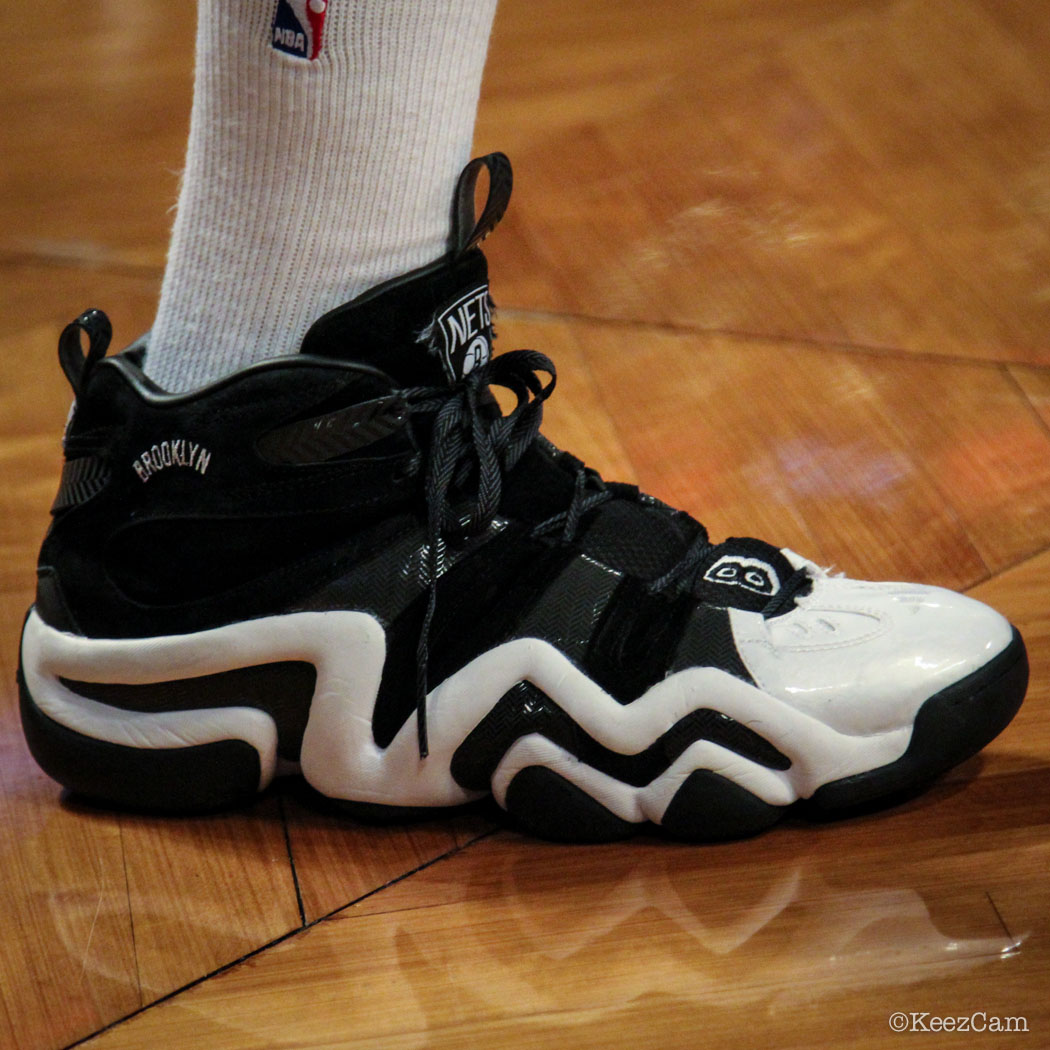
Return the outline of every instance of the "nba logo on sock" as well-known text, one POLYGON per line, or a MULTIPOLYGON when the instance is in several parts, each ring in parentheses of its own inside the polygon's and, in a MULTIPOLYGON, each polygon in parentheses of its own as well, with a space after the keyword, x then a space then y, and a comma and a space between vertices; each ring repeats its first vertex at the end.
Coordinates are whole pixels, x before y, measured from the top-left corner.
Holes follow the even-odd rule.
POLYGON ((441 357, 444 371, 450 383, 454 383, 474 369, 487 363, 491 355, 491 314, 488 285, 483 285, 458 298, 444 309, 436 319, 436 331, 440 344, 437 349, 441 357))
POLYGON ((323 27, 329 0, 277 0, 271 31, 271 45, 276 50, 305 59, 314 60, 320 55, 323 36, 323 27))

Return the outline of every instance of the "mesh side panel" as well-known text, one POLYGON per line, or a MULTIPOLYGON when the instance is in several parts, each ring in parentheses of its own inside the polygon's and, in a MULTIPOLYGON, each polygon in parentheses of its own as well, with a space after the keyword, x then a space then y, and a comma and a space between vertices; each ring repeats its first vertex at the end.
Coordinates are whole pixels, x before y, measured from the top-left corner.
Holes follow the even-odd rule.
POLYGON ((648 580, 655 579, 667 572, 684 553, 687 543, 676 521, 666 512, 625 500, 615 500, 599 506, 594 515, 594 519, 583 539, 583 546, 587 553, 620 571, 648 580))

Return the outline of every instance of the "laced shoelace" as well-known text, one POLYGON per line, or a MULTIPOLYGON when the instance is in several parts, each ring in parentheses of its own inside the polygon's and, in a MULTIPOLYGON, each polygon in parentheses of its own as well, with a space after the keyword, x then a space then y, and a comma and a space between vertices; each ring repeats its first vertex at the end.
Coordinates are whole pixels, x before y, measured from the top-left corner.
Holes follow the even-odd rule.
POLYGON ((795 604, 797 599, 808 593, 812 589, 813 577, 809 569, 803 565, 797 569, 781 586, 777 592, 762 609, 762 615, 767 619, 776 616, 785 611, 795 604))
MULTIPOLYGON (((516 350, 497 356, 467 374, 454 387, 420 387, 401 391, 410 415, 432 416, 425 480, 427 516, 427 545, 420 569, 428 599, 416 651, 416 705, 419 755, 425 759, 429 752, 426 714, 430 635, 436 609, 438 580, 446 568, 447 541, 479 535, 492 525, 501 504, 504 479, 539 435, 544 403, 556 387, 556 368, 547 356, 534 350, 516 350), (513 392, 517 405, 504 416, 488 388, 499 385, 513 392), (544 384, 538 373, 546 373, 550 379, 544 384)), ((647 585, 651 594, 661 591, 690 592, 696 588, 698 571, 714 548, 703 525, 689 515, 642 494, 632 486, 608 484, 598 472, 578 461, 569 505, 532 528, 533 537, 558 533, 560 542, 572 543, 584 515, 609 500, 631 496, 681 519, 694 534, 688 548, 670 570, 647 585)), ((788 608, 812 582, 805 567, 795 572, 762 611, 767 618, 788 608)))
POLYGON ((479 534, 492 523, 500 506, 503 477, 514 467, 538 434, 542 419, 542 405, 556 386, 556 368, 544 354, 529 350, 517 350, 498 356, 468 373, 453 387, 415 388, 402 392, 411 415, 433 415, 425 482, 427 514, 427 548, 422 565, 427 594, 427 605, 417 647, 417 725, 420 758, 425 758, 429 751, 426 718, 430 634, 436 608, 437 582, 445 568, 446 540, 479 534), (500 415, 487 388, 499 385, 513 392, 518 402, 508 415, 500 415), (541 371, 550 375, 547 384, 538 377, 541 371))

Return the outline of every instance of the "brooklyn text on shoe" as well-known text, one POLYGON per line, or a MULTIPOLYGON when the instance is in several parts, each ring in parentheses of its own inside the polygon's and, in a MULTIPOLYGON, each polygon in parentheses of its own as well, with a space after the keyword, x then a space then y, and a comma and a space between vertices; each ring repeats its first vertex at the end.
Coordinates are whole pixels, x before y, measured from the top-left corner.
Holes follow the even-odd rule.
POLYGON ((278 773, 299 772, 321 793, 372 815, 465 804, 489 792, 530 830, 555 838, 594 840, 620 837, 650 822, 681 838, 720 838, 759 832, 800 799, 831 813, 918 790, 997 736, 1018 709, 1028 681, 1024 643, 1003 617, 976 601, 932 586, 855 581, 828 573, 792 551, 746 537, 712 543, 700 523, 627 485, 608 482, 539 435, 543 403, 555 389, 555 366, 541 353, 519 350, 493 356, 486 262, 478 244, 498 222, 510 196, 511 172, 505 156, 496 154, 471 162, 458 183, 449 254, 320 317, 294 356, 267 360, 191 393, 168 394, 142 373, 149 337, 110 358, 105 315, 91 310, 66 328, 59 357, 77 399, 65 440, 66 466, 40 557, 37 598, 23 631, 20 671, 23 725, 31 748, 44 770, 70 789, 119 805, 180 812, 237 803, 264 789, 278 773), (474 216, 475 182, 487 170, 490 192, 480 218, 474 216), (495 388, 508 390, 514 408, 500 409, 495 388))

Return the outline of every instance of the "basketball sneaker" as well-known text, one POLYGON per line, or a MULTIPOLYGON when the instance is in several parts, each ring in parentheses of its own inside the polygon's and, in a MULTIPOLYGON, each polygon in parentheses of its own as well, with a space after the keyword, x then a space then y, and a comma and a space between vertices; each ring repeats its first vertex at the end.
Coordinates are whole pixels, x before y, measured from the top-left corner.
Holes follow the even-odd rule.
POLYGON ((540 435, 542 406, 555 387, 555 367, 544 354, 520 349, 493 356, 487 266, 479 244, 500 219, 510 195, 510 163, 498 153, 470 162, 457 187, 451 248, 443 259, 381 286, 316 320, 296 355, 265 361, 190 393, 166 393, 143 373, 148 337, 106 358, 111 326, 99 310, 82 314, 60 336, 59 357, 76 399, 64 440, 65 464, 39 561, 37 595, 23 629, 19 675, 24 732, 41 768, 72 791, 116 805, 179 813, 242 803, 285 773, 299 773, 320 793, 372 818, 466 804, 488 794, 537 835, 582 842, 617 838, 650 824, 685 839, 716 839, 758 833, 799 802, 836 814, 919 790, 994 739, 1016 712, 1026 690, 1027 662, 1022 638, 998 613, 965 596, 918 584, 860 582, 832 575, 793 551, 745 537, 713 542, 699 522, 626 484, 611 483, 540 435), (490 175, 487 201, 475 221, 475 185, 483 169, 490 175))

